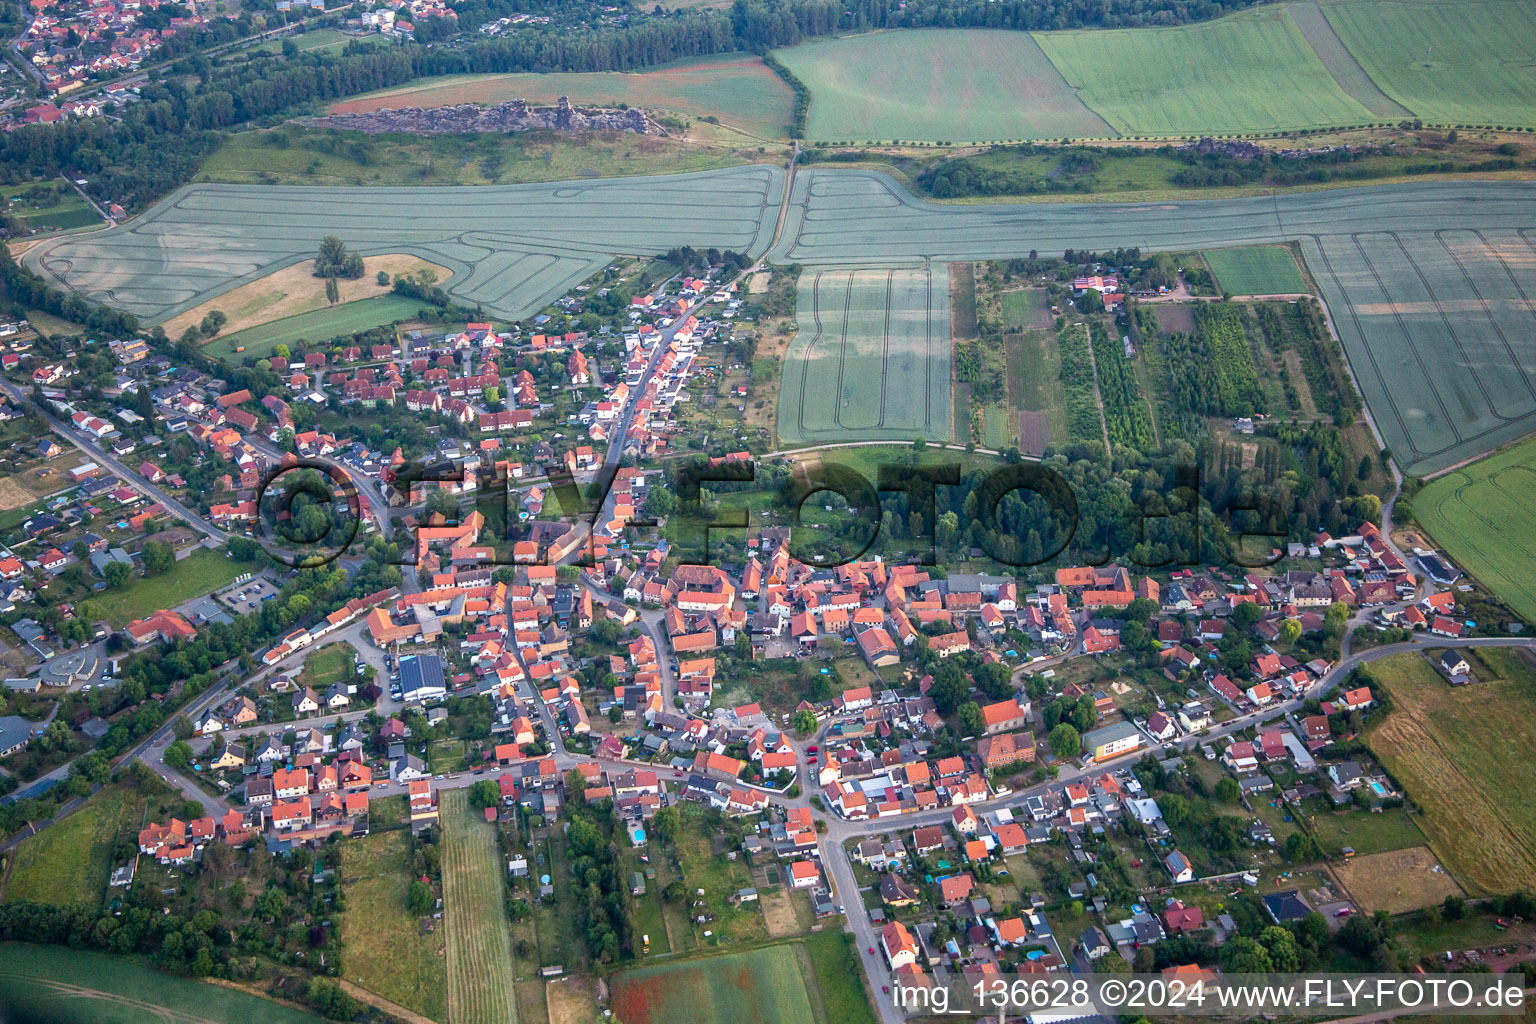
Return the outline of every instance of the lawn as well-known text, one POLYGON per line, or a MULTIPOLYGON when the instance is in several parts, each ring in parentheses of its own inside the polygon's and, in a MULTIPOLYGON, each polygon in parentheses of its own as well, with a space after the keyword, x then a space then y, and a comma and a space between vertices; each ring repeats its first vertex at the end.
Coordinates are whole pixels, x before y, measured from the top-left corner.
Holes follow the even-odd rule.
POLYGON ((1208 22, 1175 27, 1104 30, 1096 29, 1035 33, 1041 49, 1085 103, 1122 134, 1140 136, 1177 136, 1208 133, 1243 133, 1362 124, 1376 120, 1369 110, 1342 90, 1304 38, 1284 6, 1270 6, 1208 22))
POLYGON ((568 96, 573 104, 641 107, 649 113, 674 112, 696 119, 710 116, 761 139, 784 139, 793 111, 794 97, 789 87, 756 56, 730 55, 687 60, 635 72, 464 75, 430 79, 423 83, 364 95, 333 105, 331 113, 352 113, 407 106, 427 108, 466 103, 494 104, 519 99, 538 104, 553 104, 560 96, 568 96))
POLYGON ((164 1024, 168 1021, 205 1022, 257 1022, 261 1024, 318 1024, 321 1018, 296 1008, 224 986, 202 983, 153 970, 137 960, 59 946, 7 943, 0 947, 0 985, 8 1021, 46 1021, 50 1024, 164 1024))
POLYGON ((1456 879, 1470 892, 1504 892, 1536 883, 1536 764, 1526 755, 1536 741, 1536 669, 1520 655, 1489 659, 1505 677, 1466 688, 1451 688, 1420 654, 1408 653, 1373 662, 1370 673, 1391 695, 1395 708, 1385 720, 1372 726, 1365 737, 1372 751, 1424 813, 1420 823, 1432 849, 1456 879))
POLYGON ((455 1024, 517 1024, 511 941, 504 906, 503 870, 493 826, 484 821, 481 812, 470 806, 466 789, 440 790, 445 926, 447 934, 447 1001, 449 1018, 455 1024))
POLYGON ((300 681, 322 695, 333 683, 349 681, 354 675, 355 656, 353 647, 345 643, 334 643, 315 650, 305 661, 300 681))
POLYGON ((1038 289, 1021 289, 1001 293, 1000 302, 1004 326, 1009 332, 1048 327, 1050 321, 1049 310, 1045 291, 1038 289))
POLYGON ((1536 504, 1530 500, 1536 483, 1536 439, 1508 449, 1434 480, 1412 499, 1414 518, 1458 566, 1462 567, 1526 621, 1536 621, 1536 575, 1530 568, 1536 561, 1536 504))
POLYGON ((1461 0, 1455 3, 1386 3, 1355 1, 1324 4, 1324 13, 1350 52, 1386 94, 1424 120, 1436 124, 1536 125, 1536 8, 1522 0, 1461 0))
MULTIPOLYGON (((737 1024, 798 1024, 815 1019, 806 983, 792 945, 775 945, 719 956, 686 960, 621 972, 610 979, 615 1017, 627 1024, 671 1024, 683 1021, 731 1021, 737 1024)), ((844 1024, 845 1018, 833 1018, 825 1024, 844 1024)))
POLYGON ((1358 856, 1401 850, 1424 845, 1425 837, 1412 815, 1405 809, 1386 810, 1376 815, 1356 807, 1342 812, 1324 810, 1308 815, 1307 822, 1324 852, 1330 856, 1339 856, 1344 846, 1350 846, 1358 856))
POLYGON ((1225 249, 1207 250, 1202 254, 1222 291, 1237 296, 1272 295, 1290 295, 1302 293, 1308 290, 1290 250, 1282 246, 1264 245, 1225 249))
POLYGON ((411 880, 411 840, 409 830, 378 831, 342 844, 342 879, 347 906, 340 919, 345 951, 346 979, 391 1001, 438 1021, 447 1021, 447 972, 444 954, 444 932, 440 921, 432 932, 422 931, 422 921, 411 915, 406 906, 406 892, 411 880))
POLYGON ((391 293, 318 309, 273 321, 230 334, 222 334, 204 346, 203 351, 213 358, 230 360, 238 355, 247 359, 259 359, 272 354, 279 343, 293 345, 302 340, 320 344, 338 335, 349 334, 416 317, 424 305, 420 301, 391 293))
POLYGON ((815 41, 773 53, 811 90, 807 137, 815 141, 884 140, 979 142, 1055 138, 1114 137, 1113 129, 1081 101, 1028 33, 976 29, 913 29, 815 41))
POLYGON ((787 352, 779 404, 778 435, 785 445, 857 440, 924 439, 941 442, 950 441, 950 329, 948 273, 943 264, 933 269, 822 271, 801 275, 797 300, 797 333, 787 352))
POLYGON ((95 907, 100 903, 110 875, 112 847, 120 834, 135 832, 142 823, 144 798, 115 785, 102 790, 74 813, 19 844, 6 893, 6 902, 31 901, 41 903, 95 907))
POLYGON ((106 590, 89 598, 103 617, 119 628, 131 621, 143 618, 157 611, 174 607, 226 585, 249 567, 219 552, 199 548, 186 557, 175 562, 170 570, 157 577, 134 576, 128 585, 119 590, 106 590))

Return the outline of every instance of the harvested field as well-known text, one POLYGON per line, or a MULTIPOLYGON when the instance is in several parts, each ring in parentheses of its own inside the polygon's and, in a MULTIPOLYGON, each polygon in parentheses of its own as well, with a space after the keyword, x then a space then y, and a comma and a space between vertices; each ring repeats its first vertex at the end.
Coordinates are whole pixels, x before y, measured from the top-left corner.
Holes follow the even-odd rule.
POLYGON ((1115 131, 1081 101, 1028 33, 979 29, 911 29, 836 39, 823 39, 773 53, 812 91, 806 136, 814 141, 885 140, 980 142, 1070 137, 1114 137, 1115 131))
POLYGON ((564 94, 576 105, 616 106, 622 103, 652 112, 670 111, 696 118, 716 116, 724 123, 762 139, 783 139, 792 115, 794 99, 790 88, 756 57, 727 55, 680 62, 635 72, 464 75, 430 79, 420 84, 363 95, 331 106, 331 113, 354 113, 411 106, 429 108, 466 103, 494 104, 522 98, 534 104, 551 104, 564 94))
POLYGON ((1279 246, 1250 246, 1241 248, 1207 250, 1202 254, 1222 291, 1236 296, 1291 295, 1307 292, 1307 287, 1289 249, 1279 246))
POLYGON ((1103 30, 1097 29, 1034 33, 1045 54, 1088 106, 1124 135, 1176 136, 1215 133, 1240 133, 1361 124, 1375 120, 1370 111, 1341 88, 1297 28, 1285 6, 1274 6, 1240 13, 1214 21, 1174 27, 1103 30))
POLYGON ((778 434, 785 444, 813 444, 828 441, 914 439, 944 442, 950 441, 950 325, 948 272, 942 264, 919 269, 814 271, 801 276, 797 298, 797 333, 787 351, 783 384, 780 392, 778 434))
POLYGON ((1527 621, 1536 621, 1536 574, 1530 570, 1536 563, 1536 503, 1531 500, 1536 491, 1536 440, 1526 442, 1436 479, 1413 498, 1414 517, 1451 559, 1527 621))
POLYGON ((1194 308, 1192 303, 1160 303, 1152 307, 1160 329, 1165 333, 1192 333, 1195 329, 1194 308))
POLYGON ((447 933, 448 1024, 517 1024, 511 942, 505 913, 501 863, 493 827, 469 803, 464 789, 439 790, 442 835, 442 870, 444 889, 444 923, 447 933))
POLYGON ((779 888, 773 891, 762 893, 759 898, 768 935, 772 938, 780 938, 789 936, 801 931, 791 892, 786 889, 779 888))
MULTIPOLYGON (((325 294, 326 279, 313 275, 314 260, 305 260, 237 288, 172 318, 162 325, 170 337, 177 338, 190 326, 197 324, 211 311, 220 310, 229 318, 221 332, 226 335, 298 314, 330 307, 325 294)), ((429 270, 436 275, 438 284, 445 284, 453 273, 448 269, 408 254, 386 254, 365 259, 365 274, 357 280, 337 280, 341 303, 390 294, 390 287, 378 285, 376 277, 381 270, 394 277, 429 270)))
POLYGON ((741 952, 630 970, 611 976, 612 1005, 616 1018, 628 1024, 674 1024, 681 1021, 731 1021, 740 1024, 803 1024, 814 1019, 808 990, 792 945, 777 945, 741 952))
POLYGON ((549 1024, 602 1024, 604 1019, 595 999, 591 979, 578 975, 568 975, 546 982, 545 992, 549 1024))
POLYGON ((1019 412, 1018 437, 1018 445, 1021 452, 1031 455, 1041 455, 1051 440, 1050 424, 1047 416, 1044 412, 1027 410, 1019 412))
POLYGON ((1366 914, 1383 909, 1394 914, 1442 903, 1447 896, 1463 896, 1463 890, 1442 866, 1430 848, 1421 846, 1403 850, 1355 857, 1332 868, 1366 914))
POLYGON ((1536 741, 1536 672, 1524 658, 1501 663, 1509 678, 1486 681, 1473 688, 1451 688, 1421 654, 1407 653, 1373 662, 1370 673, 1389 691, 1396 708, 1365 735, 1370 749, 1425 813, 1419 822, 1434 852, 1459 883, 1471 893, 1504 892, 1536 884, 1536 764, 1526 755, 1536 741))
POLYGON ((12 477, 0 477, 0 511, 8 511, 25 506, 36 500, 36 496, 22 486, 12 477))
POLYGON ((1522 0, 1460 0, 1454 3, 1387 3, 1355 0, 1325 4, 1322 10, 1344 44, 1383 92, 1416 116, 1434 124, 1536 125, 1536 8, 1522 0))

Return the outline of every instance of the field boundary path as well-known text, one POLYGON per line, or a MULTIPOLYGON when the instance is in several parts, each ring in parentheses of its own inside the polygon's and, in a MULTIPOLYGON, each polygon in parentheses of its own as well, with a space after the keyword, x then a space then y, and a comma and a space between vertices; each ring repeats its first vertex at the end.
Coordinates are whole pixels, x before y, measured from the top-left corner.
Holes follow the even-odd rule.
POLYGON ((402 1006, 344 979, 338 978, 336 983, 349 995, 409 1024, 438 1024, 430 1018, 402 1006))
POLYGON ((449 1024, 517 1024, 510 931, 505 917, 500 858, 492 828, 470 807, 465 789, 439 790, 444 914, 447 950, 449 1024))

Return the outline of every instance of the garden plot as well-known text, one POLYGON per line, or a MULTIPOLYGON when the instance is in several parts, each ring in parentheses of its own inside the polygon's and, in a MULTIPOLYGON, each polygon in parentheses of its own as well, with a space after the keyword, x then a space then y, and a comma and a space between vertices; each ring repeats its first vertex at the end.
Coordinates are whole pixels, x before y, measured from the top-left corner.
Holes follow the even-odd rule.
POLYGON ((516 318, 535 311, 617 254, 651 254, 679 245, 713 246, 758 254, 768 247, 783 194, 783 172, 776 167, 756 166, 682 175, 580 182, 434 189, 193 185, 179 190, 130 224, 107 232, 58 239, 31 249, 27 265, 90 299, 128 310, 149 321, 162 321, 242 284, 312 256, 322 235, 335 234, 364 255, 407 252, 453 271, 446 291, 464 305, 480 304, 494 315, 516 318))
POLYGON ((928 267, 879 270, 809 270, 802 276, 797 298, 797 333, 787 352, 779 408, 779 435, 786 444, 922 438, 946 442, 950 439, 950 326, 948 270, 943 264, 928 267))

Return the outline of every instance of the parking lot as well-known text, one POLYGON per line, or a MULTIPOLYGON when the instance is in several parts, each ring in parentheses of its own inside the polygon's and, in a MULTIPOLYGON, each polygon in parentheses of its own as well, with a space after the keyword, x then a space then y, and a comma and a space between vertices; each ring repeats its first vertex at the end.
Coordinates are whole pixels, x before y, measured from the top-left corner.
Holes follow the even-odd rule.
POLYGON ((250 614, 258 610, 263 600, 277 595, 278 589, 271 580, 261 576, 257 576, 242 582, 233 584, 216 594, 217 601, 238 615, 250 614))

